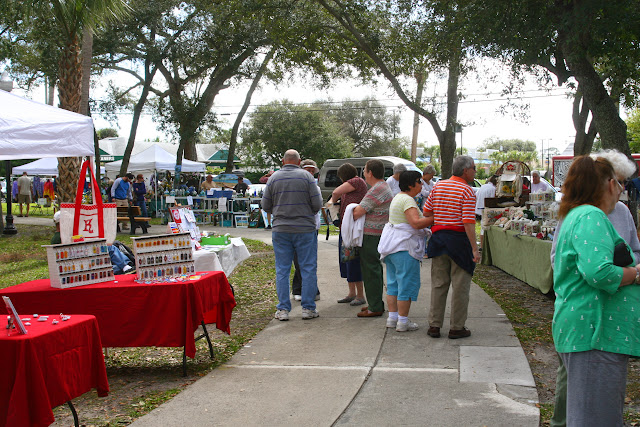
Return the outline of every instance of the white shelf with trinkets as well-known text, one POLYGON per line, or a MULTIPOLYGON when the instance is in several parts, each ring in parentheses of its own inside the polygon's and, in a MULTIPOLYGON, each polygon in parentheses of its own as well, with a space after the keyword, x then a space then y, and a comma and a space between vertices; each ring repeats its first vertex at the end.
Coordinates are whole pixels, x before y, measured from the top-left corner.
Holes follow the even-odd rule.
POLYGON ((170 234, 151 236, 132 237, 132 244, 135 257, 137 276, 138 280, 147 281, 162 280, 166 278, 172 278, 195 273, 195 268, 191 244, 191 237, 190 233, 179 233, 177 234, 170 234))
POLYGON ((84 241, 65 244, 43 245, 46 249, 50 281, 52 288, 68 288, 109 281, 114 279, 113 269, 107 246, 106 239, 92 239, 84 241))

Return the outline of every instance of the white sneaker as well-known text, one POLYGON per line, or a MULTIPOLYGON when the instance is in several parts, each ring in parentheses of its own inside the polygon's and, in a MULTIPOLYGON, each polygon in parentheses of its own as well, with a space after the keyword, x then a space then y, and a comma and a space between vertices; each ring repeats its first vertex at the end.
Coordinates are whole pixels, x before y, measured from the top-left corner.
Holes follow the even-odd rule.
POLYGON ((301 295, 294 295, 294 300, 297 301, 301 301, 302 297, 301 299, 301 295))
POLYGON ((418 324, 410 321, 408 321, 405 323, 397 322, 396 329, 397 332, 399 332, 414 331, 418 329, 418 324))
POLYGON ((282 321, 288 321, 289 319, 289 312, 286 310, 277 310, 274 317, 279 320, 282 321))
POLYGON ((387 328, 396 328, 397 324, 398 324, 398 320, 397 319, 387 318, 386 325, 387 328))
POLYGON ((311 319, 319 317, 319 312, 315 309, 309 309, 303 308, 302 311, 302 319, 305 320, 311 319))

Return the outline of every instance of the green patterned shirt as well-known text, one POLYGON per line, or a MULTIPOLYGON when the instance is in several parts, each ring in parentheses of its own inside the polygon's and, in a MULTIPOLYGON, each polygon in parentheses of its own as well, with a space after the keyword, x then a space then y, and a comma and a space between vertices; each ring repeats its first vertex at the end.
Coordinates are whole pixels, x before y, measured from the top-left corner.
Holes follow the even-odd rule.
POLYGON ((559 234, 554 269, 554 288, 556 293, 555 310, 552 329, 556 350, 562 353, 588 351, 593 349, 629 355, 640 356, 640 286, 631 285, 619 288, 623 274, 622 267, 613 265, 614 246, 624 241, 616 231, 603 211, 591 205, 582 205, 571 210, 564 220, 559 234))

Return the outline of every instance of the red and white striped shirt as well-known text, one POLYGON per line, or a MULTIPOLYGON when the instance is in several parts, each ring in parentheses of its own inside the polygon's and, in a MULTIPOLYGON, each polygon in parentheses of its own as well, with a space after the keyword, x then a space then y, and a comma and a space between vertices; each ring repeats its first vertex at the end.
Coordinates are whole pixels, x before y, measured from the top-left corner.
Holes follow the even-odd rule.
POLYGON ((475 207, 476 199, 474 191, 468 183, 461 178, 453 175, 450 179, 438 181, 431 192, 425 204, 424 211, 425 214, 433 212, 434 222, 432 229, 434 232, 441 229, 447 229, 459 231, 464 231, 464 223, 475 223, 475 207))

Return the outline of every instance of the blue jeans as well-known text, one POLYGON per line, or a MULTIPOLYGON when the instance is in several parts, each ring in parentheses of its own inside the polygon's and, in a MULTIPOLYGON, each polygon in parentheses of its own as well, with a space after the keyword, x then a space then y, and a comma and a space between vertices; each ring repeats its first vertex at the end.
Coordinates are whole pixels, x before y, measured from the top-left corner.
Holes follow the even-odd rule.
POLYGON ((141 216, 146 217, 148 217, 148 214, 146 202, 143 197, 143 199, 141 200, 139 200, 138 199, 137 204, 140 208, 141 214, 141 216))
POLYGON ((307 233, 294 233, 272 232, 272 241, 275 255, 276 275, 276 288, 279 301, 276 309, 291 311, 291 305, 289 293, 290 285, 289 280, 294 253, 297 254, 302 280, 301 304, 304 309, 315 309, 316 305, 314 299, 317 292, 317 231, 307 233))
POLYGON ((129 258, 125 255, 115 246, 109 245, 108 249, 112 264, 115 275, 123 274, 123 270, 125 266, 130 262, 129 258))

